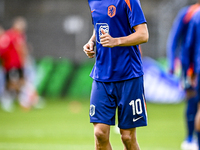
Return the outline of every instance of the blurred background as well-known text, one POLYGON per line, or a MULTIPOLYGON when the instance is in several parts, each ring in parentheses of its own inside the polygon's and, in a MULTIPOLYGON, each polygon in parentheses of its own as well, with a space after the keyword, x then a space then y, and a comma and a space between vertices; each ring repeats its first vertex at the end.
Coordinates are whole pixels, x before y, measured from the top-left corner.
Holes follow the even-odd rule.
MULTIPOLYGON (((93 129, 89 122, 88 111, 89 113, 89 99, 92 80, 89 75, 95 60, 93 59, 88 59, 82 50, 83 45, 87 42, 91 35, 93 30, 90 10, 86 0, 0 0, 0 20, 2 25, 6 30, 11 28, 12 21, 16 16, 21 16, 26 19, 28 27, 26 33, 30 57, 28 72, 28 76, 32 77, 34 86, 38 92, 39 98, 37 109, 29 110, 21 110, 17 103, 12 113, 8 113, 2 110, 0 112, 0 150, 51 150, 55 149, 62 150, 67 149, 74 150, 93 149, 93 129)), ((180 149, 180 144, 184 139, 185 132, 184 128, 184 93, 179 83, 179 76, 169 76, 166 57, 166 44, 169 32, 173 22, 179 10, 184 6, 195 3, 195 0, 141 0, 142 7, 147 20, 150 38, 148 43, 141 45, 143 56, 145 86, 148 111, 149 113, 149 126, 146 128, 139 129, 139 141, 143 150, 176 150, 180 149)), ((111 136, 115 149, 122 149, 122 143, 120 146, 120 137, 115 131, 114 127, 111 136)))
MULTIPOLYGON (((11 27, 12 21, 16 16, 22 16, 26 18, 28 23, 27 38, 30 48, 29 50, 32 57, 33 57, 37 64, 38 69, 37 76, 41 80, 37 80, 40 94, 43 94, 49 90, 45 91, 41 86, 45 87, 45 85, 60 81, 52 81, 52 83, 46 82, 57 78, 53 76, 59 75, 56 70, 65 72, 60 78, 64 95, 68 93, 66 86, 69 86, 68 82, 61 82, 68 79, 67 75, 71 70, 70 77, 80 66, 87 62, 90 62, 85 66, 93 65, 94 60, 89 60, 82 51, 83 46, 91 36, 93 27, 91 20, 91 16, 89 7, 86 0, 40 0, 14 0, 0 0, 0 19, 5 29, 9 29, 11 27), (48 77, 43 78, 44 74, 42 67, 44 68, 48 77), (69 61, 68 67, 65 67, 65 61, 69 61), (62 69, 62 64, 65 68, 62 69)), ((166 43, 168 35, 174 19, 178 11, 184 6, 194 3, 196 0, 167 0, 169 1, 161 0, 141 0, 141 4, 148 23, 150 38, 148 43, 141 45, 144 57, 146 56, 159 61, 166 66, 165 58, 166 56, 166 43)), ((56 88, 53 84, 52 88, 56 88)))
MULTIPOLYGON (((0 0, 0 18, 3 22, 6 28, 10 27, 12 19, 17 16, 24 16, 27 20, 28 24, 28 28, 27 32, 28 40, 32 45, 34 49, 33 56, 38 59, 43 57, 50 56, 56 59, 60 57, 69 59, 73 61, 79 62, 83 61, 87 59, 82 51, 82 46, 88 39, 91 36, 93 27, 91 21, 91 16, 90 12, 89 7, 86 0, 26 0, 0 0)), ((153 0, 149 1, 147 0, 141 0, 141 4, 148 23, 148 26, 150 34, 150 38, 147 44, 142 45, 143 49, 143 54, 150 57, 155 58, 164 57, 166 53, 166 42, 169 31, 173 21, 178 11, 182 7, 195 2, 195 0, 153 0)))

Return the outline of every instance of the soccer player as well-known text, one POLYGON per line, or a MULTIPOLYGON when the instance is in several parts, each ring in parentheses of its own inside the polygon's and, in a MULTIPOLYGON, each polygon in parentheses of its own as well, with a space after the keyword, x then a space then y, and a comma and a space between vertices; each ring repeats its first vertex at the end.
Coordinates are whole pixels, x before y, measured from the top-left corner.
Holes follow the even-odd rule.
MULTIPOLYGON (((194 16, 191 21, 189 25, 188 36, 186 40, 186 50, 187 48, 189 55, 190 53, 192 57, 191 58, 194 63, 194 72, 198 75, 197 90, 198 105, 198 109, 195 120, 195 125, 197 133, 198 131, 198 135, 200 134, 200 41, 200 11, 198 11, 194 16)), ((200 140, 199 136, 198 136, 199 150, 200 150, 200 140)), ((200 5, 200 0, 199 3, 200 5)))
POLYGON ((19 93, 20 89, 24 83, 24 64, 26 56, 27 51, 25 35, 24 34, 26 27, 26 22, 24 18, 20 17, 17 17, 13 22, 12 28, 6 31, 5 31, 0 40, 0 57, 2 64, 2 68, 3 66, 5 74, 6 86, 5 91, 1 100, 2 100, 2 105, 5 110, 10 111, 12 110, 12 104, 15 97, 15 95, 19 93))
POLYGON ((139 0, 88 0, 91 11, 94 28, 93 33, 87 44, 84 45, 83 50, 89 58, 94 58, 96 53, 96 62, 90 75, 93 79, 90 102, 90 122, 94 124, 95 146, 95 150, 111 150, 112 148, 109 140, 110 128, 111 125, 115 125, 115 117, 116 109, 118 109, 118 125, 120 129, 121 138, 124 145, 124 150, 138 150, 140 149, 136 139, 136 127, 145 126, 147 125, 147 118, 144 94, 142 62, 138 45, 147 42, 149 37, 146 21, 139 0), (96 51, 93 49, 96 45, 96 51))
POLYGON ((186 103, 187 101, 186 110, 186 116, 187 132, 187 136, 185 140, 181 145, 182 149, 186 149, 194 147, 196 147, 196 144, 193 139, 194 129, 194 121, 197 110, 197 106, 196 89, 195 90, 196 84, 196 76, 193 69, 194 69, 193 63, 191 60, 192 55, 188 55, 190 54, 186 48, 186 43, 188 36, 187 32, 189 28, 189 24, 194 15, 200 10, 200 6, 198 2, 195 4, 182 8, 175 19, 168 38, 167 47, 168 57, 169 61, 170 73, 174 73, 175 60, 177 56, 181 60, 182 72, 181 78, 183 87, 185 91, 186 95, 186 103))
POLYGON ((11 111, 12 109, 12 105, 13 101, 18 94, 20 93, 21 89, 25 82, 24 75, 24 66, 27 56, 27 46, 26 41, 25 32, 27 25, 26 20, 22 17, 16 17, 13 22, 11 29, 8 30, 4 32, 0 39, 0 57, 2 64, 2 68, 3 66, 5 74, 6 86, 5 91, 1 99, 3 108, 7 111, 11 111))

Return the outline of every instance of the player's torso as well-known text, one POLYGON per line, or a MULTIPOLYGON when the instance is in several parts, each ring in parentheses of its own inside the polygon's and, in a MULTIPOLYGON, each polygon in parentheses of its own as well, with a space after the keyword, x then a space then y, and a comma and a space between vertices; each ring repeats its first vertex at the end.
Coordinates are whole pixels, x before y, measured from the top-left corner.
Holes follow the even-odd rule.
MULTIPOLYGON (((133 33, 129 21, 131 13, 128 15, 129 8, 125 0, 88 0, 91 11, 95 32, 96 38, 96 62, 91 75, 92 78, 99 81, 108 82, 119 81, 129 79, 140 76, 144 73, 142 71, 140 53, 137 46, 121 47, 117 47, 111 48, 107 47, 103 47, 100 42, 100 36, 102 35, 101 30, 102 29, 114 38, 119 37, 127 36, 133 33)), ((131 0, 134 1, 136 0, 131 0)))
POLYGON ((108 33, 113 37, 116 37, 125 36, 131 33, 131 31, 129 27, 129 23, 127 17, 127 13, 126 13, 124 5, 125 5, 125 1, 123 0, 89 0, 89 5, 90 5, 93 22, 96 33, 96 39, 98 43, 100 43, 101 29, 108 33))
POLYGON ((104 20, 109 21, 111 19, 116 19, 116 17, 120 17, 124 15, 123 13, 124 5, 124 0, 88 0, 89 5, 91 10, 93 21, 97 23, 100 22, 102 22, 104 20))
POLYGON ((1 42, 4 42, 4 51, 1 56, 3 62, 2 62, 6 70, 9 70, 13 68, 21 68, 22 66, 19 54, 18 53, 16 47, 17 47, 17 43, 21 41, 22 38, 17 34, 10 30, 8 30, 5 34, 5 35, 7 38, 8 39, 1 42), (18 37, 20 38, 17 38, 18 37))
POLYGON ((193 26, 195 29, 192 35, 190 35, 195 37, 194 40, 194 47, 195 51, 194 55, 195 61, 195 72, 200 73, 200 41, 199 43, 200 39, 200 11, 198 12, 197 13, 194 17, 196 18, 194 18, 192 23, 194 24, 193 26))
MULTIPOLYGON (((181 47, 182 45, 181 54, 181 59, 183 71, 184 69, 186 72, 191 63, 193 63, 193 55, 191 51, 193 50, 188 51, 186 43, 187 43, 188 37, 189 36, 188 33, 189 28, 189 24, 193 23, 193 21, 191 21, 197 12, 198 13, 200 10, 200 5, 196 4, 190 6, 185 8, 183 12, 182 21, 182 29, 181 33, 182 32, 181 36, 182 40, 181 47)), ((194 48, 193 46, 192 50, 194 48)))

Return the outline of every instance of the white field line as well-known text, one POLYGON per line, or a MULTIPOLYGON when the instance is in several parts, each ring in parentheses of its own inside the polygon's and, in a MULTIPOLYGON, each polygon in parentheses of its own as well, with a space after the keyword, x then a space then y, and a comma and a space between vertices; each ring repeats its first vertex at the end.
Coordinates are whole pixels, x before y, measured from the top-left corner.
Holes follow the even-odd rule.
POLYGON ((142 148, 142 150, 179 150, 181 149, 171 148, 166 148, 160 147, 150 148, 144 147, 146 148, 142 148))
POLYGON ((94 149, 94 146, 92 145, 76 145, 60 144, 42 144, 26 143, 1 143, 0 141, 0 150, 79 150, 77 149, 82 150, 80 149, 85 150, 90 150, 94 149))

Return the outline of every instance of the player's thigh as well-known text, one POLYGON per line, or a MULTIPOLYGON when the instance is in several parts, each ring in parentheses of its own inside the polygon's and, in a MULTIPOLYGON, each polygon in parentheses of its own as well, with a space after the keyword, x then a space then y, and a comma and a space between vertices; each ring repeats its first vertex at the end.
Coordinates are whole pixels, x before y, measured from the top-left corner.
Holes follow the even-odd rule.
POLYGON ((144 95, 143 78, 142 76, 140 77, 129 80, 125 82, 122 89, 123 89, 121 98, 118 104, 118 114, 119 128, 124 129, 128 129, 137 127, 142 126, 146 126, 147 124, 147 118, 146 105, 144 95))
POLYGON ((112 84, 99 82, 94 80, 92 86, 92 88, 90 100, 90 122, 93 123, 103 123, 109 125, 113 125, 115 124, 115 120, 116 106, 115 98, 114 98, 108 94, 111 89, 112 91, 112 84))
POLYGON ((94 127, 94 131, 95 141, 98 141, 98 143, 101 142, 108 142, 109 140, 110 130, 110 126, 106 124, 100 123, 93 123, 94 127))
POLYGON ((106 124, 100 123, 93 123, 94 127, 94 133, 96 137, 104 139, 109 139, 110 130, 110 126, 106 124))

